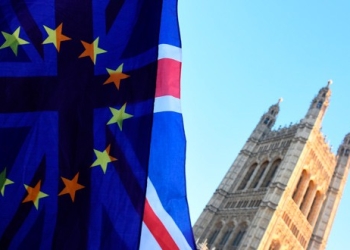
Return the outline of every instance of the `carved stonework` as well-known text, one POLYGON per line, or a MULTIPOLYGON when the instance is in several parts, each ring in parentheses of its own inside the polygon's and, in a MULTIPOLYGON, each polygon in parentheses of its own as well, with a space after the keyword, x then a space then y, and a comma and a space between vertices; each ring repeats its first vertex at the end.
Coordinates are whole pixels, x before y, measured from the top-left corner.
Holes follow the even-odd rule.
POLYGON ((275 104, 264 114, 226 175, 224 179, 194 226, 195 237, 199 242, 198 249, 232 249, 236 250, 247 249, 271 250, 294 249, 324 249, 332 223, 345 183, 349 171, 350 143, 350 133, 346 136, 336 156, 332 153, 325 137, 320 131, 323 117, 329 101, 330 91, 329 86, 321 89, 313 101, 304 118, 298 123, 272 130, 279 111, 279 103, 275 104), (340 190, 335 193, 331 190, 340 190))

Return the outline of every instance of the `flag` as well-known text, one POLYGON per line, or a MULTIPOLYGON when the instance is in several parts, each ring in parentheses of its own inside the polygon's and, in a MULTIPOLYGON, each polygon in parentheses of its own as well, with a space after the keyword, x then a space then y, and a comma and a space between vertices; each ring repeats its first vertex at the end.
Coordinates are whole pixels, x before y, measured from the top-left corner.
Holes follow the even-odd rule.
POLYGON ((2 0, 0 6, 0 249, 195 249, 189 217, 185 186, 185 140, 180 103, 181 45, 177 16, 177 0, 172 0, 2 0))

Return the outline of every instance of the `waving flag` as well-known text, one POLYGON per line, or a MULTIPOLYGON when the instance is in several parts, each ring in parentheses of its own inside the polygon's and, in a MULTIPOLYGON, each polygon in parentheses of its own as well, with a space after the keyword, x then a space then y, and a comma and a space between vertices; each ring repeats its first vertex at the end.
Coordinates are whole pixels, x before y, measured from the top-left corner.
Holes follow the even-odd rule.
POLYGON ((0 5, 0 225, 0 249, 194 249, 194 243, 189 218, 186 198, 184 168, 185 154, 185 141, 179 100, 180 96, 181 47, 177 20, 177 0, 44 0, 1 0, 0 5))

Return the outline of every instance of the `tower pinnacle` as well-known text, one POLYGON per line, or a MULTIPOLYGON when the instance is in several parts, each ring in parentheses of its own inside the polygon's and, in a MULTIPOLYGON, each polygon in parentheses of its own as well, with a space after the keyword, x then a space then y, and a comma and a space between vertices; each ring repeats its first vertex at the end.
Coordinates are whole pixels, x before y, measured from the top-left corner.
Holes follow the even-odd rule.
POLYGON ((333 81, 331 79, 329 80, 328 80, 327 85, 328 89, 332 83, 333 85, 333 81))
POLYGON ((320 128, 322 121, 324 115, 329 105, 330 98, 331 94, 331 90, 329 87, 332 83, 333 81, 328 79, 327 86, 321 88, 318 93, 314 98, 311 103, 310 107, 305 117, 304 122, 308 123, 319 128, 320 128))

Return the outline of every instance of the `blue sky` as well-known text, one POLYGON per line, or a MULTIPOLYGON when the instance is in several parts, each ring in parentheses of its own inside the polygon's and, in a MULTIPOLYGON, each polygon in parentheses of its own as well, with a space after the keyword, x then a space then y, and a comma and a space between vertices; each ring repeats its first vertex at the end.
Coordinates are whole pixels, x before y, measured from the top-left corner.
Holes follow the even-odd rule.
MULTIPOLYGON (((331 102, 323 122, 322 130, 335 152, 345 135, 350 131, 350 1, 303 1, 299 0, 289 1, 243 1, 223 0, 219 1, 197 0, 179 0, 179 15, 183 52, 182 83, 181 95, 185 129, 187 138, 187 161, 186 165, 188 200, 193 224, 196 220, 264 112, 282 96, 284 100, 274 128, 297 122, 305 115, 311 101, 321 87, 326 86, 328 80, 333 79, 331 102)), ((350 213, 346 211, 350 209, 350 184, 347 183, 327 246, 328 250, 347 249, 350 244, 347 239, 347 225, 350 221, 350 213)))

